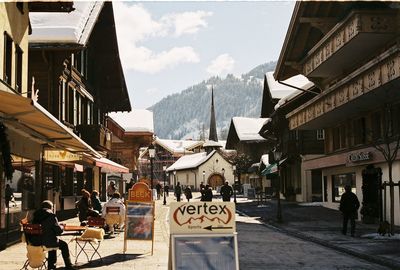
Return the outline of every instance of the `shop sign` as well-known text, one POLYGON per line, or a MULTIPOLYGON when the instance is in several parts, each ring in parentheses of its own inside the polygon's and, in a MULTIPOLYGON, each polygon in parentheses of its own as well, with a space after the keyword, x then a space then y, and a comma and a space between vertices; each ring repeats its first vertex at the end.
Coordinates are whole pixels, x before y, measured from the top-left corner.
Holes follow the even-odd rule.
POLYGON ((227 233, 231 233, 235 232, 235 204, 232 202, 192 202, 184 203, 174 202, 170 204, 170 230, 171 234, 175 233, 184 234, 206 234, 227 233))
POLYGON ((141 182, 134 184, 130 190, 128 192, 128 199, 129 201, 142 202, 151 202, 152 200, 152 194, 150 189, 147 184, 143 183, 144 182, 141 182))
POLYGON ((71 152, 63 150, 45 150, 44 157, 45 160, 47 161, 60 162, 64 162, 77 161, 82 160, 82 155, 80 154, 71 153, 71 152))
POLYGON ((353 153, 349 154, 348 159, 350 162, 354 162, 367 161, 372 159, 372 153, 370 152, 360 152, 356 153, 353 153))

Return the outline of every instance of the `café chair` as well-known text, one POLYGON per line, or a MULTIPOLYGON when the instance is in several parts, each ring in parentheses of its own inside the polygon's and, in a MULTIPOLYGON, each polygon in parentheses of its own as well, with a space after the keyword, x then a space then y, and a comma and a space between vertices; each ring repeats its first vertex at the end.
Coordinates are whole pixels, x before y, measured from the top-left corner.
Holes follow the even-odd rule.
POLYGON ((77 263, 79 256, 83 253, 86 257, 89 263, 92 261, 95 255, 97 255, 100 259, 102 262, 102 258, 99 252, 100 245, 103 239, 104 239, 104 235, 105 233, 103 228, 100 228, 88 227, 81 236, 75 238, 76 243, 79 250, 78 254, 76 256, 75 263, 77 263), (91 254, 90 259, 89 256, 90 252, 91 254))
POLYGON ((106 209, 105 221, 108 226, 111 233, 115 232, 114 231, 114 227, 119 227, 123 222, 123 218, 120 213, 120 207, 107 206, 106 209))
POLYGON ((88 217, 87 224, 90 227, 104 228, 106 223, 104 218, 100 217, 88 217))
POLYGON ((40 244, 33 238, 40 239, 42 233, 42 229, 41 224, 32 224, 21 222, 23 230, 23 236, 26 243, 27 253, 27 259, 21 269, 28 269, 28 267, 35 269, 47 269, 46 263, 47 264, 46 252, 56 249, 58 248, 49 248, 40 244))

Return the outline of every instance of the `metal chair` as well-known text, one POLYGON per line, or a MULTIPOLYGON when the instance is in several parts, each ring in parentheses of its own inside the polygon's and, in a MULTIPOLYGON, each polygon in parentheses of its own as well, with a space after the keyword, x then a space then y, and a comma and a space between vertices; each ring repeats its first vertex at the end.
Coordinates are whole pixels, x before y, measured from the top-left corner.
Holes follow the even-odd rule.
POLYGON ((85 231, 80 237, 75 237, 76 244, 79 249, 79 251, 77 255, 76 256, 75 263, 77 263, 79 256, 83 253, 86 257, 89 263, 92 261, 95 255, 97 255, 100 259, 102 262, 102 258, 100 253, 99 252, 100 245, 103 239, 104 239, 104 235, 105 233, 103 228, 94 228, 88 227, 85 231), (89 259, 89 252, 93 253, 92 254, 89 259))

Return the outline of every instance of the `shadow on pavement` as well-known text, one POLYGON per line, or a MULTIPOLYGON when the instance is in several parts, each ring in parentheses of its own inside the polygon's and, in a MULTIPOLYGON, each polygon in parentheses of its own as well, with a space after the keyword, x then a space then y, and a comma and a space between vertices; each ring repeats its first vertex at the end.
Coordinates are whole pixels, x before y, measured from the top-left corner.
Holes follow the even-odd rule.
POLYGON ((93 260, 90 262, 82 264, 79 263, 73 267, 80 269, 96 268, 102 266, 109 266, 115 263, 118 263, 133 260, 141 256, 143 256, 143 254, 125 254, 117 253, 108 256, 102 257, 102 261, 101 259, 97 259, 93 260))

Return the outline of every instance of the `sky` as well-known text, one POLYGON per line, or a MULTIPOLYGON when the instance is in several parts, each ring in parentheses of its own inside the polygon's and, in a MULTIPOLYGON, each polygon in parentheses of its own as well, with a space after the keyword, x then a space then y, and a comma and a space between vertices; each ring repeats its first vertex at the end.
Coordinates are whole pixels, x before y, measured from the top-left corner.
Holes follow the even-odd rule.
POLYGON ((238 76, 263 63, 277 60, 286 34, 295 2, 291 1, 247 1, 187 2, 122 2, 113 2, 120 55, 132 106, 136 109, 145 109, 171 94, 177 93, 212 76, 224 77, 230 73, 238 76))

